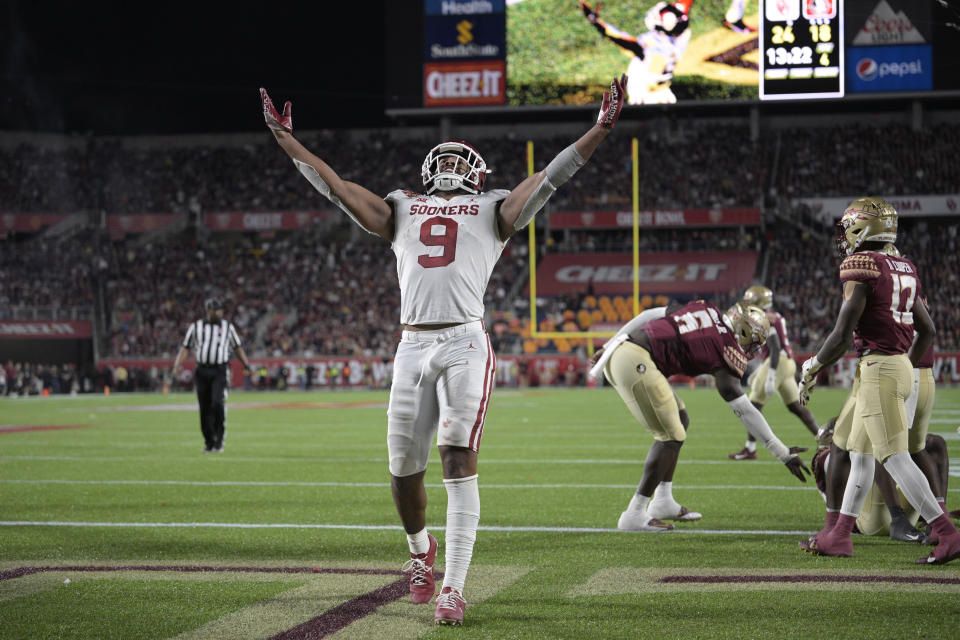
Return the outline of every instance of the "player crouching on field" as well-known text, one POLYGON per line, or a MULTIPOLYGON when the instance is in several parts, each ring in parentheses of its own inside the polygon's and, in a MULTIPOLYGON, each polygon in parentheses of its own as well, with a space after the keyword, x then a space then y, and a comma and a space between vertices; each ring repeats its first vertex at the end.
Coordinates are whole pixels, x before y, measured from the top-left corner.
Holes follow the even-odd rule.
POLYGON ((775 436, 763 416, 745 396, 740 381, 748 359, 747 354, 763 345, 769 330, 768 318, 760 308, 738 306, 732 317, 722 315, 716 306, 701 300, 681 306, 661 307, 646 310, 624 325, 595 356, 590 375, 597 379, 602 371, 634 416, 656 439, 646 458, 642 479, 627 509, 619 516, 618 529, 629 531, 666 531, 675 528, 662 520, 698 520, 702 514, 690 511, 675 501, 672 495, 672 478, 689 423, 685 409, 669 385, 668 378, 673 375, 695 376, 705 374, 714 375, 717 390, 746 428, 801 481, 805 482, 804 472, 810 473, 798 457, 775 436))

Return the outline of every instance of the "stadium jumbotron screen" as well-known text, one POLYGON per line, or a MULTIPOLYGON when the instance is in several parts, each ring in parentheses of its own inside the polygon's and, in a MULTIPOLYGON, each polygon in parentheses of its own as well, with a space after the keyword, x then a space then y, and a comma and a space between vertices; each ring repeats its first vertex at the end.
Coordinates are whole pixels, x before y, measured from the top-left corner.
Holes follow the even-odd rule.
POLYGON ((949 61, 957 58, 959 37, 939 5, 898 0, 681 0, 670 2, 648 0, 425 0, 422 94, 419 104, 393 105, 415 107, 515 107, 596 104, 613 76, 625 73, 629 76, 628 96, 630 104, 667 104, 709 100, 772 100, 845 97, 859 94, 889 97, 910 93, 960 89, 960 75, 949 61))

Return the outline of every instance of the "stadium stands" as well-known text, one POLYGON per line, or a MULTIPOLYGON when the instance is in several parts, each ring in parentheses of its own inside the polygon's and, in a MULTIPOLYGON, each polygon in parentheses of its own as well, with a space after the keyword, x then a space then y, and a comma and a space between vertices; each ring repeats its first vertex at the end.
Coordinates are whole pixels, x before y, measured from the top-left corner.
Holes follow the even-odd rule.
MULTIPOLYGON (((266 136, 239 136, 152 144, 146 141, 89 139, 51 146, 41 142, 0 147, 0 213, 37 213, 103 213, 175 213, 189 219, 184 231, 112 238, 94 224, 65 235, 13 232, 0 241, 0 305, 13 317, 40 313, 55 319, 101 309, 101 357, 173 358, 187 322, 198 314, 203 298, 215 290, 223 296, 253 358, 320 355, 390 357, 398 337, 396 269, 388 245, 341 221, 290 232, 209 233, 194 226, 202 213, 226 211, 274 211, 329 208, 299 175, 276 156, 279 152, 266 136)), ((763 132, 781 144, 753 142, 745 125, 680 126, 640 129, 640 206, 658 208, 753 206, 764 209, 763 228, 659 229, 640 234, 640 252, 761 249, 757 275, 774 290, 800 352, 814 348, 834 324, 839 298, 832 284, 836 263, 830 230, 787 199, 871 192, 892 195, 955 193, 960 185, 960 164, 950 161, 960 143, 960 125, 940 122, 919 133, 900 123, 846 125, 812 131, 801 127, 763 132)), ((916 261, 931 287, 931 304, 940 350, 960 350, 957 222, 947 218, 902 219, 901 251, 916 261)), ((418 187, 420 156, 400 153, 431 146, 429 132, 424 130, 421 144, 395 144, 395 132, 321 132, 303 134, 309 146, 328 152, 342 174, 384 194, 400 186, 418 187)), ((494 347, 499 354, 584 353, 582 339, 532 339, 525 290, 529 259, 525 236, 511 242, 493 274, 485 299, 494 347)), ((626 136, 596 158, 550 203, 553 210, 629 210, 629 141, 626 136)), ((633 315, 630 297, 585 292, 537 301, 540 331, 582 331, 598 324, 618 325, 633 315)), ((633 239, 622 231, 551 230, 543 218, 540 253, 630 252, 633 239)), ((516 135, 473 138, 493 166, 489 188, 512 187, 525 172, 524 144, 516 135)), ((551 157, 570 137, 565 134, 536 141, 537 158, 551 157)), ((5 372, 7 390, 30 366, 20 365, 21 374, 5 372)), ((732 290, 715 301, 726 306, 740 294, 732 290)), ((659 303, 648 296, 640 306, 659 303)))

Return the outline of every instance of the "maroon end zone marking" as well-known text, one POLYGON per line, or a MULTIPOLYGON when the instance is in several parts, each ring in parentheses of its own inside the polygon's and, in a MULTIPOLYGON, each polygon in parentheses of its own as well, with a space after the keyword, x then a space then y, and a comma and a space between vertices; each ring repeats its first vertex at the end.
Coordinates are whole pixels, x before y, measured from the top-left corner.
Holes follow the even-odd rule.
POLYGON ((777 582, 798 583, 821 583, 825 582, 844 583, 892 583, 915 584, 960 584, 960 578, 931 577, 919 576, 888 576, 878 575, 856 576, 821 575, 781 575, 759 576, 708 576, 674 575, 661 578, 657 581, 661 583, 704 584, 752 583, 773 583, 777 582))
MULTIPOLYGON (((302 624, 274 636, 270 640, 310 640, 324 637, 340 630, 371 613, 381 606, 391 603, 409 593, 409 580, 405 577, 342 604, 302 624)), ((139 565, 96 566, 28 566, 0 572, 0 580, 9 580, 41 572, 56 571, 94 572, 101 571, 168 571, 191 572, 240 572, 294 574, 404 575, 402 571, 373 569, 355 569, 280 567, 240 567, 139 565)), ((435 579, 443 579, 443 574, 436 571, 435 579)))
POLYGON ((43 569, 38 567, 23 567, 5 571, 0 571, 0 580, 14 579, 43 571, 43 569))
POLYGON ((75 429, 84 428, 90 425, 0 425, 0 434, 21 432, 54 430, 75 429))
POLYGON ((407 578, 403 578, 390 584, 367 593, 340 605, 302 624, 280 633, 272 636, 270 640, 311 640, 325 637, 342 629, 354 622, 368 615, 381 606, 394 601, 409 593, 409 583, 407 578))

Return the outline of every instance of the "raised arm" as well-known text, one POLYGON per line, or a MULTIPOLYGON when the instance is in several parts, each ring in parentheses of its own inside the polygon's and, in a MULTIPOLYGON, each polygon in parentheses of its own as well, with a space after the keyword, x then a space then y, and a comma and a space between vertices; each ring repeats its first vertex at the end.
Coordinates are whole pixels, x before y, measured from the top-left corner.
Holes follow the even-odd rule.
POLYGON ((354 220, 369 232, 391 241, 393 236, 393 210, 387 202, 367 189, 355 183, 343 180, 327 163, 305 148, 292 134, 292 104, 286 101, 282 115, 277 111, 265 89, 260 90, 264 119, 278 143, 293 161, 298 168, 317 190, 346 212, 354 220))
POLYGON ((563 150, 543 170, 528 177, 519 184, 501 204, 499 212, 499 227, 501 239, 506 239, 522 228, 526 227, 558 187, 570 179, 590 158, 599 145, 609 134, 618 119, 625 100, 627 77, 623 75, 612 81, 609 92, 604 92, 597 123, 574 143, 563 150))
POLYGON ((600 19, 599 12, 602 5, 600 2, 594 8, 587 2, 580 0, 579 4, 582 12, 586 18, 597 30, 601 35, 610 40, 619 47, 643 60, 645 54, 643 48, 636 37, 613 26, 600 19))

